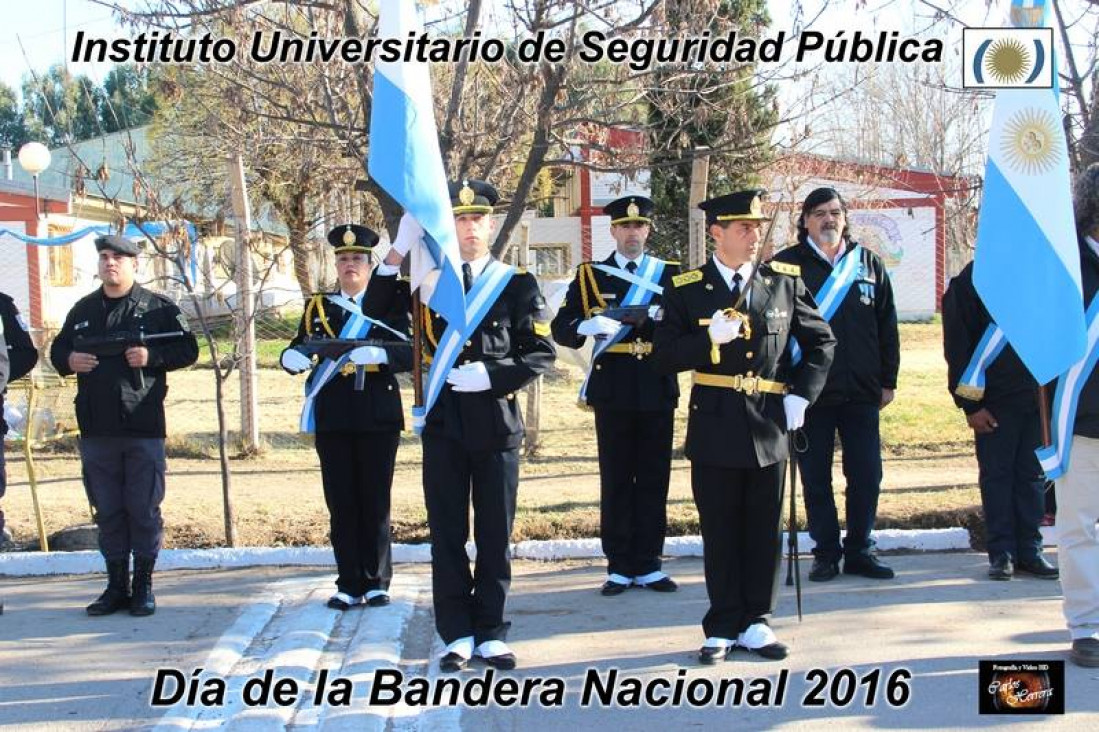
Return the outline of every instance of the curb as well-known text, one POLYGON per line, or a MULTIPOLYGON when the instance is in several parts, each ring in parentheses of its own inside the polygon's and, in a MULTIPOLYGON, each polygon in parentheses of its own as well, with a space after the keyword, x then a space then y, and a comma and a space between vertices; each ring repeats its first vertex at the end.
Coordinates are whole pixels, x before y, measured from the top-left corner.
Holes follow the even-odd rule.
MULTIPOLYGON (((331 549, 327 547, 247 547, 210 549, 172 549, 162 551, 158 559, 158 570, 185 569, 220 569, 267 566, 334 567, 331 549)), ((34 576, 90 574, 103 572, 102 558, 96 550, 70 552, 18 552, 0 553, 0 576, 34 576)), ((919 552, 936 551, 967 551, 971 549, 969 532, 964 527, 945 529, 903 530, 882 530, 872 533, 878 550, 919 552)), ((599 539, 524 541, 511 545, 514 558, 547 561, 573 559, 601 559, 603 555, 599 539)), ((670 557, 702 557, 702 542, 699 536, 667 538, 663 554, 670 557)), ((430 563, 430 544, 395 544, 393 548, 393 562, 398 563, 430 563)), ((806 532, 798 532, 799 550, 804 553, 814 545, 806 532)), ((1048 545, 1054 536, 1048 527, 1042 527, 1043 537, 1048 545)), ((474 557, 473 544, 469 543, 466 551, 474 557)))

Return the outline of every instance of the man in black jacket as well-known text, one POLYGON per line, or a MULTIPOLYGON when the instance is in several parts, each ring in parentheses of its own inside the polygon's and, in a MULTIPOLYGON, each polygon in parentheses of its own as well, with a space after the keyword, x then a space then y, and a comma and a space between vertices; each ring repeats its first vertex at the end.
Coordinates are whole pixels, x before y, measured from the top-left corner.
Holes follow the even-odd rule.
POLYGON ((843 572, 878 579, 893 578, 894 571, 874 557, 870 536, 875 521, 882 474, 879 414, 894 398, 900 359, 900 350, 896 311, 890 278, 880 256, 851 240, 847 219, 847 206, 839 192, 831 188, 820 188, 811 192, 803 203, 798 224, 798 244, 775 254, 774 261, 796 265, 837 340, 835 355, 824 391, 806 415, 805 432, 808 450, 798 455, 810 533, 816 545, 809 580, 826 582, 838 576, 840 556, 844 557, 843 572), (842 546, 832 483, 832 467, 837 429, 843 449, 843 468, 846 481, 846 534, 842 546))
POLYGON ((327 237, 335 252, 339 291, 309 299, 296 335, 279 359, 284 369, 293 375, 310 369, 300 429, 315 433, 315 446, 321 465, 323 491, 330 516, 330 535, 338 571, 336 592, 328 601, 328 607, 343 610, 362 604, 374 607, 389 604, 388 588, 392 577, 390 517, 391 489, 399 436, 404 425, 400 391, 394 374, 411 370, 411 347, 360 345, 334 358, 320 357, 312 359, 300 350, 307 337, 311 341, 337 338, 355 340, 373 339, 398 342, 409 334, 409 285, 382 264, 380 277, 371 276, 370 254, 379 236, 366 226, 347 224, 332 228, 327 237), (361 390, 355 388, 359 370, 365 371, 361 390))
POLYGON ((134 281, 139 246, 122 236, 100 236, 94 242, 99 253, 98 272, 103 286, 74 304, 52 346, 49 358, 59 375, 77 374, 76 415, 81 434, 80 445, 84 482, 99 531, 99 546, 108 567, 108 588, 86 609, 89 615, 106 615, 126 607, 135 616, 151 615, 156 610, 151 578, 164 533, 160 509, 165 489, 165 423, 163 403, 167 392, 166 372, 191 365, 198 359, 197 343, 178 307, 167 298, 145 289, 134 281), (120 333, 154 335, 173 333, 177 335, 143 345, 135 343, 116 356, 80 350, 80 339, 102 337, 120 333), (134 556, 132 595, 129 579, 129 554, 134 556))
POLYGON ((626 196, 609 203, 603 211, 611 217, 611 231, 617 250, 603 262, 582 263, 551 326, 555 342, 567 347, 580 348, 588 337, 595 337, 591 367, 581 391, 581 403, 594 409, 601 482, 601 538, 609 574, 600 592, 605 596, 619 595, 632 585, 663 592, 674 592, 678 585, 661 570, 661 556, 666 532, 666 503, 669 486, 674 413, 679 392, 676 376, 656 374, 649 360, 652 336, 664 292, 679 271, 678 262, 665 262, 643 252, 652 224, 653 201, 643 196, 626 196), (633 326, 603 315, 605 309, 623 306, 647 309, 643 323, 633 326))
MULTIPOLYGON (((24 376, 32 370, 38 359, 38 354, 13 299, 5 293, 0 292, 0 499, 4 496, 6 489, 6 470, 4 454, 3 438, 9 429, 4 417, 4 397, 8 384, 24 376)), ((0 544, 4 544, 5 520, 2 508, 0 508, 0 544)))
POLYGON ((1044 479, 1035 452, 1041 444, 1036 381, 992 322, 973 284, 971 262, 952 280, 942 300, 944 350, 948 368, 948 386, 956 404, 965 412, 968 425, 973 428, 990 565, 988 575, 992 580, 1010 580, 1016 570, 1047 579, 1057 579, 1058 571, 1042 556, 1042 538, 1039 527, 1044 505, 1044 479))
POLYGON ((676 276, 665 294, 665 316, 654 332, 653 366, 661 374, 694 371, 685 452, 691 463, 691 482, 704 544, 704 570, 710 606, 702 622, 706 640, 698 655, 702 664, 714 664, 738 646, 773 661, 786 657, 788 648, 777 640, 765 617, 773 611, 781 549, 782 484, 788 453, 787 432, 801 428, 806 408, 823 389, 835 341, 798 275, 796 265, 762 264, 753 277, 754 259, 763 215, 760 190, 749 190, 714 198, 699 205, 706 213, 707 230, 715 242, 714 257, 702 267, 676 276), (786 346, 793 336, 802 344, 803 359, 793 368, 786 346), (748 293, 735 311, 741 292, 748 293))
MULTIPOLYGON (((466 180, 449 183, 469 314, 482 302, 488 309, 462 346, 434 405, 426 415, 423 433, 423 483, 431 537, 433 601, 436 629, 447 647, 439 662, 442 672, 460 671, 475 656, 496 669, 514 669, 517 659, 505 642, 510 624, 503 617, 511 576, 509 545, 515 511, 519 475, 518 450, 525 432, 515 392, 551 367, 556 354, 550 337, 549 313, 533 274, 512 270, 492 257, 489 244, 496 224, 491 216, 499 193, 484 181, 466 180), (472 500, 476 561, 471 573, 465 545, 469 537, 469 508, 472 500), (499 283, 503 288, 490 289, 490 283, 499 283)), ((439 313, 423 308, 425 347, 433 359, 449 324, 439 313)), ((397 265, 408 248, 403 226, 411 220, 407 215, 386 264, 397 265)))

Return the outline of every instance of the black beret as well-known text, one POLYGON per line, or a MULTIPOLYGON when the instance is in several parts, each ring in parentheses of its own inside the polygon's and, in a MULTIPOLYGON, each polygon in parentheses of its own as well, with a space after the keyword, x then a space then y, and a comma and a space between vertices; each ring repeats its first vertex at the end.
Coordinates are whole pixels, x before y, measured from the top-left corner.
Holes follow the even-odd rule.
POLYGON ((95 239, 95 246, 97 251, 110 250, 122 255, 137 257, 140 252, 140 245, 136 242, 123 236, 115 235, 101 235, 95 239))

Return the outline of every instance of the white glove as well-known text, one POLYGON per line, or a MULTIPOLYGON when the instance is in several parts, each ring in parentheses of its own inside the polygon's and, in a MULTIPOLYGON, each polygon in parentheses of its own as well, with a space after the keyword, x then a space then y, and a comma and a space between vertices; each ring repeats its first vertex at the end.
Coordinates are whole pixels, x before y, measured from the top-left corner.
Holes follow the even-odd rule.
POLYGON ((284 350, 280 358, 280 362, 283 368, 293 374, 297 374, 306 371, 312 367, 312 361, 308 356, 293 348, 289 348, 284 350))
POLYGON ((582 322, 577 329, 578 335, 607 338, 615 335, 622 326, 622 322, 600 315, 595 316, 582 322))
POLYGON ((793 431, 801 428, 804 423, 805 413, 809 402, 804 398, 795 394, 787 394, 783 400, 783 404, 785 415, 787 431, 793 431))
POLYGON ((486 368, 483 362, 473 362, 451 370, 447 377, 447 381, 452 387, 455 392, 480 392, 490 390, 491 382, 486 368))
POLYGON ((413 244, 421 240, 425 231, 413 216, 406 212, 401 218, 395 239, 392 244, 392 248, 403 257, 407 255, 413 244))
POLYGON ((722 310, 716 310, 713 315, 710 323, 708 327, 708 331, 711 342, 718 344, 725 344, 730 342, 736 338, 739 334, 742 326, 742 322, 739 318, 733 319, 728 318, 722 310))
POLYGON ((371 365, 384 364, 388 363, 388 358, 387 353, 383 348, 375 346, 361 346, 353 349, 349 354, 349 360, 353 363, 360 366, 365 365, 371 365))

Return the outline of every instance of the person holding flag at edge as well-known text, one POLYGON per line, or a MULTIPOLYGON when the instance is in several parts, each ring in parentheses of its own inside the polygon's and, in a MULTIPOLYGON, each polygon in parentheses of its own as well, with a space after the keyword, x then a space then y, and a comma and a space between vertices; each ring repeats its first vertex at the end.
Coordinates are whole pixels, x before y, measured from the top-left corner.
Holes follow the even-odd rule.
MULTIPOLYGON (((460 671, 476 656, 494 668, 514 669, 517 659, 506 642, 509 625, 503 617, 511 577, 510 541, 518 484, 518 449, 524 433, 515 392, 550 368, 555 357, 546 305, 533 275, 496 261, 490 254, 490 239, 496 225, 491 215, 499 195, 491 184, 475 180, 446 182, 434 119, 429 72, 426 64, 378 62, 375 68, 368 169, 376 182, 406 210, 385 265, 396 266, 411 250, 413 290, 432 278, 433 286, 422 313, 414 313, 414 325, 426 339, 431 365, 423 391, 423 403, 413 409, 414 426, 422 435, 424 451, 423 482, 432 546, 432 585, 436 629, 446 647, 439 661, 442 672, 460 671), (469 506, 472 498, 477 556, 473 573, 464 547, 469 535, 469 506)), ((381 4, 378 36, 403 38, 418 29, 413 1, 387 0, 381 4)))
MULTIPOLYGON (((1099 230, 1099 216, 1095 216, 1097 171, 1089 169, 1077 186, 1076 212, 1073 216, 1067 148, 1062 122, 1053 49, 1047 54, 1053 69, 1051 88, 1003 88, 996 92, 973 270, 973 283, 991 318, 1043 390, 1038 407, 1044 409, 1044 386, 1059 376, 1053 408, 1052 443, 1036 452, 1047 479, 1059 479, 1057 528, 1061 580, 1065 596, 1064 609, 1072 640, 1072 660, 1081 665, 1099 666, 1099 547, 1095 525, 1097 514, 1095 480, 1099 458, 1099 381, 1091 377, 1099 351, 1099 262, 1093 249, 1099 230), (1069 471, 1070 448, 1075 448, 1078 464, 1069 471)), ((1013 0, 1010 17, 1015 28, 1048 26, 1050 5, 1044 0, 1013 0)))

